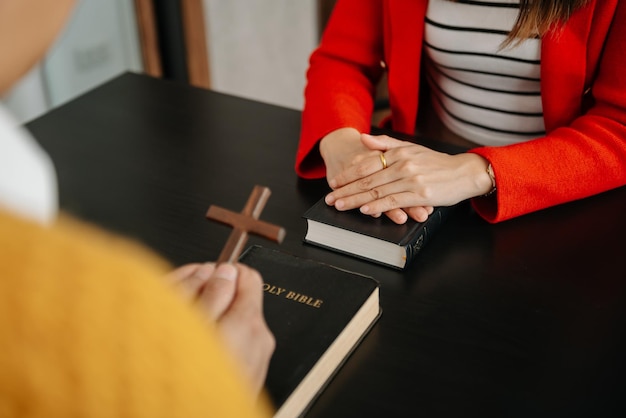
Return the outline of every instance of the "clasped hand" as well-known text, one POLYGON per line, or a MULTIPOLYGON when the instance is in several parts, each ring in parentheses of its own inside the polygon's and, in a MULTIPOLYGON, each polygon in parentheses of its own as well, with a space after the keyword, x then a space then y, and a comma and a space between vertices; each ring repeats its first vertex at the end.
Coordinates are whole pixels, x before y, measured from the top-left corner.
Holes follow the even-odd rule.
POLYGON ((483 157, 468 153, 453 155, 438 152, 423 146, 389 137, 360 134, 355 129, 343 128, 330 134, 321 141, 320 150, 326 164, 328 184, 334 190, 325 197, 326 203, 342 211, 358 208, 362 213, 376 217, 384 213, 393 221, 400 224, 406 222, 409 216, 419 222, 425 221, 435 206, 449 206, 469 198, 487 193, 491 185, 491 180, 486 172, 487 162, 483 157), (383 167, 380 153, 384 153, 387 168, 383 167))
POLYGON ((252 384, 253 389, 258 393, 263 387, 270 360, 275 348, 275 340, 265 321, 263 314, 263 303, 262 278, 256 270, 242 264, 223 263, 216 267, 214 263, 194 264, 183 265, 170 273, 169 278, 190 302, 195 303, 207 320, 216 324, 218 330, 252 384))

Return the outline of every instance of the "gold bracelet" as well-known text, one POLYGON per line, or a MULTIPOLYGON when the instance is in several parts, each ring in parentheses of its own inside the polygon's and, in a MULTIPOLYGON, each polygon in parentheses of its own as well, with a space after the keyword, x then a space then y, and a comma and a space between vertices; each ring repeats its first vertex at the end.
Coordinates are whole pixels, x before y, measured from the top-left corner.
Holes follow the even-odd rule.
POLYGON ((496 183, 495 176, 491 163, 489 163, 487 168, 486 171, 490 178, 492 185, 492 189, 487 193, 483 196, 489 196, 496 192, 496 183))

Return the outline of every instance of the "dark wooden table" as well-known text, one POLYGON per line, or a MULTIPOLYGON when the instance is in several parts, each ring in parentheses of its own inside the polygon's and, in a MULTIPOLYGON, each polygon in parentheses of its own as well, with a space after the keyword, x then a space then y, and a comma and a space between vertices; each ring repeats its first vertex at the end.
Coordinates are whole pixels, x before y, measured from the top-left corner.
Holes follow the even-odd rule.
MULTIPOLYGON (((465 205, 404 273, 303 244, 306 223, 301 215, 328 190, 324 181, 298 180, 293 169, 300 124, 300 112, 130 73, 121 76, 28 124, 58 166, 61 207, 77 216, 144 242, 175 264, 216 259, 230 231, 227 227, 204 220, 204 214, 211 203, 239 211, 256 183, 270 187, 273 193, 261 218, 285 227, 288 235, 280 247, 289 252, 368 274, 380 281, 383 316, 310 410, 310 417, 411 416, 454 416, 575 417, 624 415, 626 387, 626 189, 620 189, 496 225, 488 225, 465 205)), ((279 246, 253 237, 248 244, 279 246)))

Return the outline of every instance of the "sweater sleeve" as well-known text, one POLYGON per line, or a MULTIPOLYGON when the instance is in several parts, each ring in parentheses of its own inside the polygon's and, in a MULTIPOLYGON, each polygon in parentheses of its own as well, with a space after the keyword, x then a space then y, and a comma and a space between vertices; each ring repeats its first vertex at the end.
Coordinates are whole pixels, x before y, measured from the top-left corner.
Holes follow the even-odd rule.
POLYGON ((270 413, 266 403, 256 404, 234 361, 221 343, 215 330, 206 324, 197 313, 160 279, 168 266, 158 258, 135 245, 74 222, 65 222, 52 228, 44 228, 0 212, 0 247, 4 258, 0 266, 0 344, 2 351, 0 358, 0 414, 8 416, 53 417, 152 417, 261 416, 270 413))
POLYGON ((382 0, 339 0, 336 4, 319 46, 310 56, 300 139, 295 165, 296 173, 303 178, 321 178, 325 176, 325 169, 318 148, 319 140, 327 134, 342 127, 352 127, 362 132, 368 132, 370 128, 375 85, 382 72, 381 62, 383 58, 382 47, 382 0))
MULTIPOLYGON (((502 147, 483 147, 471 151, 484 157, 491 162, 495 173, 498 193, 489 197, 480 197, 473 199, 473 204, 479 214, 491 222, 498 222, 555 205, 591 196, 626 184, 626 76, 626 2, 620 1, 615 8, 604 45, 595 49, 603 50, 594 79, 592 79, 589 92, 590 108, 567 124, 555 127, 544 137, 528 142, 502 147)), ((601 25, 594 21, 589 30, 598 30, 601 25)), ((561 45, 564 55, 568 50, 568 45, 561 45)), ((560 76, 566 77, 564 70, 560 76)))

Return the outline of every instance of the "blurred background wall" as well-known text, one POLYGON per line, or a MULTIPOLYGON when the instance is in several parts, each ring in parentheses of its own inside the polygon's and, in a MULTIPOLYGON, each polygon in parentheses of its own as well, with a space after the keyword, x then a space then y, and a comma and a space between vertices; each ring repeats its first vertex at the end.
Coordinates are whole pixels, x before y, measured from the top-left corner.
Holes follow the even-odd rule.
POLYGON ((300 110, 303 105, 302 97, 309 54, 317 44, 321 29, 334 2, 321 0, 79 0, 68 25, 44 60, 11 91, 1 99, 22 122, 26 122, 126 71, 150 73, 146 59, 146 22, 150 23, 157 39, 156 54, 160 62, 159 76, 193 83, 185 73, 193 65, 184 58, 193 52, 194 45, 185 42, 185 31, 189 21, 201 28, 192 36, 203 35, 205 55, 198 54, 206 63, 207 81, 195 84, 222 92, 300 110))

